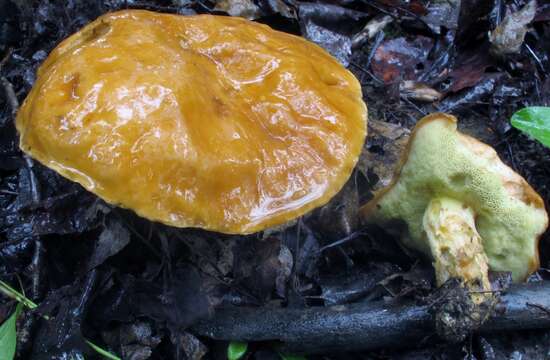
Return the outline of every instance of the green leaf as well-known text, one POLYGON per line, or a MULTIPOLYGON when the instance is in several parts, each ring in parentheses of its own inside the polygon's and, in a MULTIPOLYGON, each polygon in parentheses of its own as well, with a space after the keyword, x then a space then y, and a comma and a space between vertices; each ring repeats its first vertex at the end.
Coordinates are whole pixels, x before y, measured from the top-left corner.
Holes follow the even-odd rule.
MULTIPOLYGON (((31 309, 35 309, 39 306, 31 300, 25 297, 25 295, 19 292, 12 287, 8 284, 0 280, 0 294, 3 294, 10 298, 19 302, 18 307, 15 309, 20 312, 22 309, 22 305, 23 305, 31 309)), ((95 351, 102 356, 107 359, 114 360, 121 360, 121 358, 114 354, 102 348, 88 340, 85 342, 95 351)), ((12 360, 13 356, 9 357, 5 357, 8 353, 3 346, 4 342, 3 338, 4 334, 3 329, 5 324, 9 322, 13 316, 13 314, 0 328, 0 360, 12 360)), ((48 321, 49 317, 45 315, 41 316, 48 321)), ((14 351, 15 351, 15 339, 13 347, 14 351)))
POLYGON ((245 342, 230 342, 230 343, 227 349, 227 356, 228 360, 236 360, 240 359, 244 356, 247 351, 248 344, 245 342))
POLYGON ((527 107, 516 112, 511 119, 511 124, 516 128, 536 139, 544 145, 550 148, 550 107, 538 107, 527 107))
POLYGON ((282 360, 308 360, 305 357, 301 356, 286 355, 279 353, 281 354, 279 354, 282 360))
POLYGON ((17 341, 16 340, 16 321, 18 316, 21 311, 22 305, 18 304, 14 312, 0 327, 0 360, 13 360, 15 354, 17 341))
POLYGON ((104 357, 104 358, 112 360, 121 360, 121 358, 116 355, 113 354, 102 348, 88 340, 86 340, 86 343, 95 351, 104 357))

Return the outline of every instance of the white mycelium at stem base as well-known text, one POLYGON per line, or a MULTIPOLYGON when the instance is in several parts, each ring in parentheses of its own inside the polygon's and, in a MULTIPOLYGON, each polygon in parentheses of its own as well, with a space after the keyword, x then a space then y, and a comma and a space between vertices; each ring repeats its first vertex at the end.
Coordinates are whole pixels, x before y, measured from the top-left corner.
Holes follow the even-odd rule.
POLYGON ((431 200, 424 214, 423 225, 431 252, 438 286, 442 285, 448 280, 452 278, 460 279, 469 289, 481 291, 479 294, 472 294, 472 300, 477 304, 484 300, 483 292, 491 290, 488 274, 488 259, 484 251, 481 237, 475 228, 475 214, 472 208, 459 201, 445 197, 439 197, 431 200))

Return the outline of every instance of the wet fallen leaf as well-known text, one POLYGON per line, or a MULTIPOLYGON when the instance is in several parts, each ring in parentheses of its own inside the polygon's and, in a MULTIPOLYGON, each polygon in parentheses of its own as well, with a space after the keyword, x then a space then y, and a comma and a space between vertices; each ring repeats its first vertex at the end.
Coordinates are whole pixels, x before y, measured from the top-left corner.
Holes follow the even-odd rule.
POLYGON ((253 239, 244 239, 236 243, 234 250, 234 266, 233 270, 236 283, 255 295, 262 301, 266 301, 274 292, 281 297, 285 295, 287 282, 293 266, 293 258, 288 248, 282 244, 279 238, 271 237, 263 240, 253 239))
POLYGON ((400 82, 399 89, 402 97, 423 102, 432 102, 440 100, 444 96, 440 92, 425 84, 409 80, 400 82))
POLYGON ((392 17, 388 15, 384 15, 373 18, 369 21, 362 30, 353 37, 352 42, 352 46, 354 49, 359 47, 364 44, 367 40, 371 39, 393 21, 392 17))
POLYGON ((82 333, 81 325, 89 307, 91 294, 96 285, 97 277, 97 272, 94 270, 89 273, 85 279, 79 279, 70 284, 50 292, 37 309, 38 313, 47 315, 49 320, 43 319, 38 327, 32 349, 32 359, 44 360, 57 359, 84 358, 92 352, 87 345, 82 333))
POLYGON ((226 12, 228 14, 232 16, 237 16, 252 20, 259 18, 261 14, 260 8, 256 5, 250 0, 221 0, 216 3, 214 10, 226 12))
POLYGON ((270 15, 277 14, 289 19, 296 19, 297 17, 296 11, 294 7, 288 5, 282 0, 263 0, 258 3, 258 5, 266 15, 270 15))
POLYGON ((496 56, 502 57, 511 54, 519 52, 523 43, 527 29, 527 25, 533 21, 536 13, 537 3, 535 0, 531 0, 530 2, 517 12, 507 14, 501 24, 488 36, 491 43, 491 52, 496 56))
POLYGON ((431 2, 426 9, 427 13, 421 18, 435 34, 441 34, 448 30, 456 31, 460 5, 460 1, 455 0, 451 1, 431 2))
POLYGON ((303 36, 321 46, 339 60, 344 66, 348 66, 352 46, 351 33, 354 26, 360 19, 365 18, 367 14, 345 8, 331 4, 311 3, 301 2, 298 8, 298 15, 301 29, 303 36))
POLYGON ((492 63, 486 48, 480 48, 472 54, 460 56, 457 60, 457 64, 443 81, 448 84, 443 90, 446 92, 452 92, 454 93, 466 88, 474 86, 483 78, 486 70, 492 63))
POLYGON ((319 209, 315 212, 312 220, 315 224, 316 232, 323 241, 334 241, 350 235, 358 229, 359 225, 359 196, 354 177, 351 177, 337 195, 327 204, 319 209))
POLYGON ((191 360, 199 360, 204 359, 206 354, 208 350, 206 346, 195 336, 187 332, 183 332, 171 336, 172 343, 177 344, 176 346, 179 352, 181 350, 184 359, 191 360))
POLYGON ((368 168, 378 176, 379 180, 374 186, 373 190, 377 190, 388 186, 391 181, 402 154, 408 142, 410 131, 406 128, 399 125, 372 119, 369 122, 369 127, 367 143, 368 145, 367 150, 360 156, 358 167, 365 175, 368 168))
POLYGON ((94 249, 88 265, 88 271, 102 264, 106 259, 122 250, 130 241, 130 233, 119 221, 113 220, 108 223, 101 233, 94 249))
POLYGON ((136 321, 135 323, 129 324, 122 324, 114 329, 103 333, 103 338, 107 343, 115 346, 121 350, 121 354, 123 359, 142 360, 149 359, 152 353, 152 351, 161 341, 161 337, 157 334, 155 334, 152 327, 148 322, 142 321, 136 321))
POLYGON ((427 12, 425 6, 420 0, 379 0, 378 3, 386 6, 389 11, 394 9, 402 12, 408 14, 423 15, 427 12))
MULTIPOLYGON (((462 128, 475 125, 474 135, 487 143, 498 144, 497 150, 507 163, 520 169, 546 200, 550 199, 550 149, 513 131, 505 133, 497 130, 496 123, 510 125, 510 114, 527 104, 550 105, 549 31, 550 7, 541 0, 525 41, 529 46, 509 62, 497 64, 496 59, 487 56, 489 65, 471 56, 488 55, 487 33, 503 21, 506 6, 516 9, 529 1, 460 0, 461 24, 454 29, 454 17, 446 15, 447 2, 454 6, 458 0, 424 2, 424 9, 417 1, 399 0, 356 1, 344 0, 312 4, 320 16, 296 18, 300 0, 250 0, 261 12, 260 21, 282 31, 300 34, 299 22, 313 21, 315 29, 353 38, 351 61, 368 71, 376 50, 387 39, 402 37, 411 42, 420 34, 428 36, 435 42, 424 62, 416 70, 416 63, 405 66, 391 85, 396 103, 391 103, 381 85, 370 86, 370 73, 357 71, 373 117, 412 126, 419 114, 413 107, 399 101, 399 86, 402 81, 421 82, 446 95, 439 104, 416 104, 421 110, 431 111, 437 106, 460 114, 462 128), (367 17, 340 16, 346 7, 368 12, 367 17), (372 25, 389 15, 395 23, 381 31, 372 25), (415 27, 402 26, 406 18, 416 20, 415 27), (379 31, 371 41, 364 39, 372 31, 379 31), (502 81, 494 80, 498 73, 505 73, 502 81), (374 20, 370 27, 362 28, 368 20, 374 20)), ((226 351, 225 344, 210 340, 204 342, 181 329, 173 333, 174 317, 181 318, 180 312, 207 314, 201 304, 207 301, 225 305, 258 306, 261 302, 234 278, 234 256, 262 251, 252 245, 256 240, 245 241, 241 251, 234 252, 234 244, 243 238, 193 231, 182 231, 147 222, 124 212, 123 225, 131 231, 132 243, 93 271, 109 273, 97 283, 106 284, 91 293, 93 302, 86 318, 63 316, 81 297, 78 291, 55 297, 60 303, 51 333, 37 327, 29 335, 32 346, 44 350, 43 343, 58 340, 58 332, 67 345, 57 355, 92 358, 98 355, 85 352, 75 333, 67 330, 64 324, 82 320, 82 327, 91 334, 102 334, 119 326, 153 321, 153 335, 163 337, 151 356, 169 359, 177 357, 196 360, 226 351), (200 281, 170 281, 170 273, 176 270, 175 278, 182 278, 187 271, 177 271, 180 264, 189 264, 202 275, 200 281), (208 298, 200 296, 194 301, 186 301, 185 297, 194 297, 204 289, 208 298), (165 233, 166 250, 160 248, 159 233, 165 233)), ((47 173, 37 163, 32 169, 36 182, 20 153, 10 108, 0 88, 0 273, 20 273, 26 289, 34 279, 32 258, 37 239, 45 243, 46 260, 40 268, 46 275, 42 295, 53 301, 50 295, 72 281, 75 273, 84 274, 99 234, 111 217, 105 204, 97 211, 93 210, 95 197, 73 188, 47 173)), ((64 2, 8 0, 0 3, 0 46, 14 46, 12 58, 2 68, 2 75, 12 83, 15 94, 21 101, 35 79, 35 70, 54 46, 73 31, 101 14, 130 6, 159 11, 210 13, 218 1, 170 0, 143 1, 111 0, 101 2, 77 0, 64 2)), ((375 258, 409 268, 411 261, 386 234, 378 229, 340 249, 320 252, 326 241, 306 217, 293 227, 279 229, 276 235, 286 247, 295 253, 294 273, 288 279, 283 271, 270 277, 269 304, 280 301, 286 285, 298 283, 293 291, 286 290, 285 303, 318 305, 326 285, 319 280, 336 273, 334 266, 344 251, 356 264, 361 261, 376 262, 375 258)), ((399 125, 381 122, 392 130, 381 131, 373 119, 357 178, 358 183, 366 180, 369 186, 380 176, 376 189, 392 179, 393 169, 408 135, 408 130, 399 125)), ((545 358, 544 346, 550 338, 545 332, 518 333, 483 335, 489 351, 480 351, 480 337, 472 337, 473 352, 488 359, 545 358)), ((463 344, 452 346, 422 344, 415 350, 383 349, 383 356, 401 358, 464 357, 463 344)), ((432 290, 429 281, 433 275, 395 278, 384 285, 391 293, 423 296, 432 290)), ((342 270, 327 289, 333 299, 349 296, 355 297, 367 281, 342 270)), ((291 265, 284 250, 255 263, 255 269, 269 268, 267 263, 291 265)), ((124 355, 145 358, 149 350, 141 341, 129 341, 124 355)), ((550 240, 542 238, 540 248, 543 264, 549 264, 550 240)), ((280 359, 275 351, 259 350, 249 358, 272 359, 280 359)), ((346 218, 335 208, 334 217, 326 217, 326 229, 346 218)), ((106 342, 110 348, 122 354, 116 343, 106 342)), ((359 190, 359 196, 366 200, 371 192, 359 190)), ((368 301, 381 287, 377 287, 362 301, 368 301)), ((194 320, 183 317, 184 325, 194 320)), ((251 289, 260 282, 251 281, 251 289)))
POLYGON ((433 44, 433 40, 423 36, 417 36, 414 40, 410 41, 403 37, 389 40, 382 43, 376 51, 371 65, 374 73, 378 77, 388 84, 401 80, 415 80, 422 71, 429 66, 427 59, 430 50, 433 44))
POLYGON ((346 67, 349 63, 349 58, 351 54, 351 40, 350 38, 336 32, 331 31, 314 23, 310 22, 307 26, 305 33, 307 38, 317 43, 330 53, 346 67))
POLYGON ((481 101, 493 93, 497 85, 502 79, 504 75, 501 72, 496 74, 485 74, 481 81, 473 87, 464 90, 456 94, 447 97, 440 103, 439 108, 440 111, 446 112, 481 101))

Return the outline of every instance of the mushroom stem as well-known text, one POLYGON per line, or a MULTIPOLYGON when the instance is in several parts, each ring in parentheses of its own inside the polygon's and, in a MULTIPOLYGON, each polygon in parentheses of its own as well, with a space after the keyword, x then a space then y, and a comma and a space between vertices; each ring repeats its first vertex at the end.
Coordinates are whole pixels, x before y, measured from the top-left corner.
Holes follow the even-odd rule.
POLYGON ((486 320, 498 300, 498 295, 492 291, 488 276, 488 269, 510 272, 514 282, 522 281, 539 267, 538 240, 548 227, 548 216, 542 199, 523 178, 502 162, 493 148, 457 131, 457 119, 447 114, 432 114, 419 121, 412 134, 407 148, 390 186, 379 191, 374 198, 362 208, 362 215, 366 222, 390 227, 398 220, 403 221, 401 237, 403 245, 419 251, 433 259, 438 284, 446 294, 433 307, 437 333, 448 340, 460 340, 486 320))
POLYGON ((424 214, 423 221, 423 227, 426 234, 433 258, 437 283, 439 287, 452 278, 458 279, 470 290, 479 292, 472 294, 472 300, 478 304, 484 301, 483 291, 490 291, 491 287, 488 276, 488 259, 483 249, 482 239, 475 227, 475 215, 472 208, 459 201, 445 197, 439 197, 431 200, 424 214))
POLYGON ((482 239, 476 229, 475 222, 475 214, 472 208, 457 200, 445 197, 438 197, 430 201, 423 217, 423 226, 432 255, 437 284, 441 286, 451 279, 458 279, 464 290, 464 304, 457 304, 457 299, 449 299, 448 303, 444 302, 435 317, 437 331, 440 336, 451 341, 460 341, 470 332, 483 324, 490 314, 490 310, 497 299, 491 291, 491 286, 488 276, 488 258, 483 249, 482 239))

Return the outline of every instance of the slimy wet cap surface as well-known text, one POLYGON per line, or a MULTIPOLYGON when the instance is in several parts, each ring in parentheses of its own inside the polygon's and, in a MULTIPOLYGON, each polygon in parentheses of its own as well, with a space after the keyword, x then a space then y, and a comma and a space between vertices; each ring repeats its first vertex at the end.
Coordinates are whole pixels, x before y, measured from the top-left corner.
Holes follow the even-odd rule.
POLYGON ((137 10, 129 10, 104 15, 64 41, 51 53, 38 72, 37 80, 17 116, 17 128, 21 137, 20 147, 37 160, 111 203, 132 209, 142 217, 180 227, 197 227, 225 233, 250 233, 283 223, 325 203, 338 192, 350 175, 360 153, 366 133, 367 114, 358 80, 325 51, 301 38, 272 30, 267 26, 236 18, 206 15, 192 16, 169 15, 137 10))

